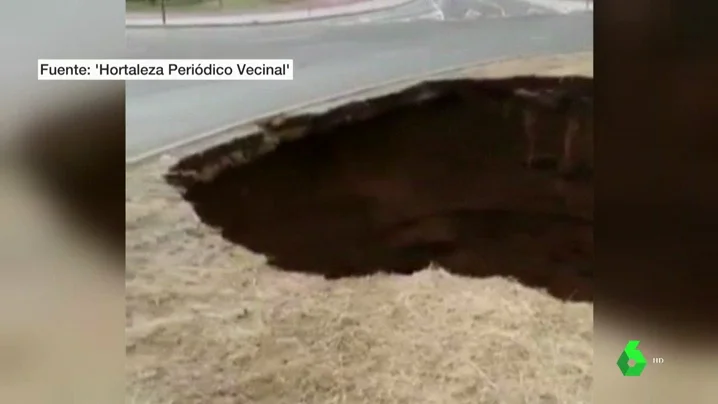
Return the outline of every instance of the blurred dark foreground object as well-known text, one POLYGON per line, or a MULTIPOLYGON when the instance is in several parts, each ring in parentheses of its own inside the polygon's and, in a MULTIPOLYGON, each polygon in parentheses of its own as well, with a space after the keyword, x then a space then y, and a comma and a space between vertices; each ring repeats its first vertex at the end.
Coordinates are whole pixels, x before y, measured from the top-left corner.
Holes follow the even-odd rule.
POLYGON ((124 253, 124 211, 123 207, 124 185, 123 154, 125 138, 125 108, 124 91, 105 96, 97 102, 89 98, 79 99, 69 106, 44 114, 43 118, 33 123, 23 139, 22 154, 24 160, 45 188, 59 200, 61 208, 81 229, 106 246, 113 254, 124 253))
POLYGON ((718 306, 715 235, 718 194, 715 184, 718 161, 715 157, 718 146, 715 91, 711 84, 718 80, 718 58, 714 32, 707 36, 707 16, 715 15, 715 6, 703 7, 692 2, 638 0, 634 2, 606 2, 597 14, 596 61, 597 78, 596 103, 597 158, 601 159, 596 191, 598 224, 595 230, 597 265, 599 269, 596 321, 611 317, 620 317, 634 321, 653 320, 661 325, 657 332, 666 337, 688 338, 714 344, 718 306))

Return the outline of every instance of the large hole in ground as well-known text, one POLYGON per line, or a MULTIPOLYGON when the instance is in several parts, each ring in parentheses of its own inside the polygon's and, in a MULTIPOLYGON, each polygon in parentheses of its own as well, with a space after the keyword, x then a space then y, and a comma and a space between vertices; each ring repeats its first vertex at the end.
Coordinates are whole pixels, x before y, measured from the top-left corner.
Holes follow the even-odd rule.
POLYGON ((365 275, 380 271, 408 274, 435 263, 457 274, 483 277, 498 275, 516 278, 527 286, 545 288, 560 299, 593 300, 593 200, 592 79, 577 77, 552 78, 518 77, 504 80, 455 80, 424 83, 395 94, 343 106, 323 114, 298 116, 264 123, 262 132, 183 158, 167 175, 167 181, 178 187, 204 223, 220 229, 225 238, 267 256, 273 264, 286 270, 322 274, 329 278, 365 275))

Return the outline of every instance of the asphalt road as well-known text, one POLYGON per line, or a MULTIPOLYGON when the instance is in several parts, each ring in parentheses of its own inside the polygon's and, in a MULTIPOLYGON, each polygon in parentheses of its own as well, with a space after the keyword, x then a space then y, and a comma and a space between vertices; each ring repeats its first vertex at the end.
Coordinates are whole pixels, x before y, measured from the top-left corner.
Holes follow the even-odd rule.
POLYGON ((303 102, 383 81, 479 60, 592 50, 593 44, 593 15, 584 13, 565 15, 518 0, 444 0, 440 3, 420 0, 405 7, 358 18, 342 18, 320 23, 301 23, 271 26, 160 30, 154 29, 127 30, 128 58, 243 59, 292 58, 295 62, 294 80, 277 82, 133 81, 126 84, 126 111, 127 125, 126 156, 132 156, 225 125, 303 102))

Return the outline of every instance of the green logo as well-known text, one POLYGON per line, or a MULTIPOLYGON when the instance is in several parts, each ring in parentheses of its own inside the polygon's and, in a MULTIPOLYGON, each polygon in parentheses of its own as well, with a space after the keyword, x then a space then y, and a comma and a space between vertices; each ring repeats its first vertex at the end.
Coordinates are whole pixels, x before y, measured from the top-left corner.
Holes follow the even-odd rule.
POLYGON ((639 340, 630 340, 627 344, 617 362, 619 368, 624 376, 640 376, 646 366, 647 362, 641 351, 637 349, 640 342, 639 340), (632 359, 633 365, 629 364, 632 359))

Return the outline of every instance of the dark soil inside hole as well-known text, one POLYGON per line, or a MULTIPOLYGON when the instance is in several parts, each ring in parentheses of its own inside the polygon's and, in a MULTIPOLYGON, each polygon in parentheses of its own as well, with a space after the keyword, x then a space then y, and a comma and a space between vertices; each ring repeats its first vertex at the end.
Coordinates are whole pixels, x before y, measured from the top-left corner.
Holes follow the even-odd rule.
POLYGON ((592 137, 583 132, 572 144, 574 160, 584 166, 584 176, 560 176, 558 165, 565 153, 564 140, 569 115, 585 114, 565 104, 538 107, 515 97, 515 89, 559 89, 570 100, 592 98, 592 80, 584 78, 549 79, 531 77, 489 81, 468 80, 427 83, 397 94, 343 107, 324 115, 295 118, 308 133, 298 139, 282 141, 269 152, 260 153, 258 144, 281 140, 282 123, 265 133, 186 158, 171 170, 166 178, 181 189, 203 222, 220 229, 227 239, 268 256, 273 264, 286 270, 323 274, 330 278, 365 275, 380 271, 410 274, 434 262, 457 274, 482 277, 499 275, 513 277, 529 286, 546 288, 560 299, 593 300, 593 220, 592 137), (527 108, 538 111, 534 164, 526 164, 528 150, 524 119, 527 108), (227 163, 239 150, 253 158, 244 164, 227 163))

